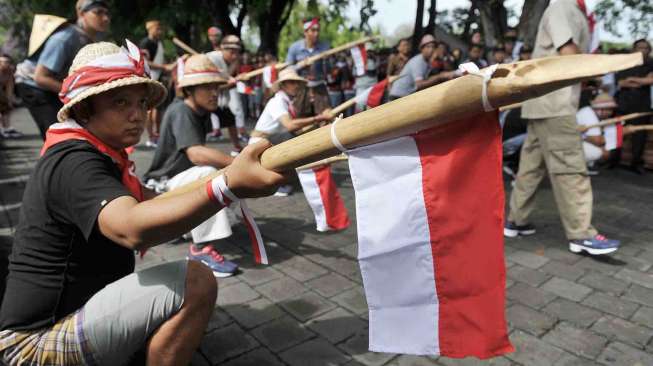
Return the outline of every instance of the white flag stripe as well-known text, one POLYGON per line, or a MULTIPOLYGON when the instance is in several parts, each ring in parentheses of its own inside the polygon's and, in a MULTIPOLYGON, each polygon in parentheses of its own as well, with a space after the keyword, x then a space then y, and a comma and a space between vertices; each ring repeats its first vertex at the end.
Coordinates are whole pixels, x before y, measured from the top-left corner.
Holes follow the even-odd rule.
POLYGON ((314 214, 316 221, 316 229, 321 232, 329 231, 330 229, 327 223, 325 207, 324 207, 319 186, 317 182, 315 174, 312 169, 307 169, 299 172, 298 173, 299 180, 306 198, 314 214))
POLYGON ((370 350, 375 351, 417 354, 439 354, 438 322, 439 310, 428 221, 422 188, 422 171, 419 153, 415 141, 410 136, 354 150, 349 153, 350 170, 356 194, 357 222, 359 245, 358 256, 369 308, 370 350), (390 298, 381 294, 393 294, 390 298))
POLYGON ((354 64, 355 74, 355 76, 361 76, 365 74, 366 70, 365 60, 364 59, 360 48, 358 47, 354 47, 352 48, 351 49, 351 53, 354 64))
POLYGON ((616 124, 611 124, 613 125, 605 126, 603 130, 605 142, 605 149, 608 151, 617 149, 619 146, 618 137, 618 133, 616 124))

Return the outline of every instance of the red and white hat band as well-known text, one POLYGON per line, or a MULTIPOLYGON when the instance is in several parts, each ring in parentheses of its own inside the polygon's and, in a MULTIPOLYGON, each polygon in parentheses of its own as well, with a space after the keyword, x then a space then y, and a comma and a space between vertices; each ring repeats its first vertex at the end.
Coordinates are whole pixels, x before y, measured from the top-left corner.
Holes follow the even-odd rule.
POLYGON ((319 17, 316 17, 306 22, 304 22, 303 26, 303 30, 305 31, 316 25, 320 26, 319 25, 319 17))
POLYGON ((65 104, 83 92, 91 88, 116 80, 133 76, 144 77, 149 77, 150 73, 149 67, 145 61, 139 48, 127 39, 126 42, 128 49, 121 48, 121 52, 116 53, 99 57, 80 68, 66 78, 63 82, 59 97, 64 104, 65 104))
POLYGON ((184 70, 184 63, 183 59, 179 58, 177 64, 177 75, 178 81, 185 79, 190 79, 204 77, 221 77, 220 73, 213 71, 194 71, 186 73, 184 70))

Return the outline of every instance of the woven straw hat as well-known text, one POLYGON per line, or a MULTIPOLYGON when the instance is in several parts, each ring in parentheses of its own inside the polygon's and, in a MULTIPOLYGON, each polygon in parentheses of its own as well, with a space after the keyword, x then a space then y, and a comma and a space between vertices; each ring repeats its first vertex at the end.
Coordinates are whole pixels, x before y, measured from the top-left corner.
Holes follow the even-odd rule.
POLYGON ((220 71, 210 59, 209 57, 204 54, 197 54, 189 57, 185 62, 183 69, 183 77, 180 78, 179 83, 180 88, 204 84, 218 83, 222 84, 228 81, 221 77, 219 73, 220 71))
POLYGON ((419 49, 420 49, 427 45, 432 43, 436 45, 437 41, 433 35, 429 34, 425 34, 422 38, 419 45, 419 49))
POLYGON ((608 109, 617 108, 618 106, 613 97, 611 96, 607 93, 602 93, 598 95, 591 101, 591 107, 593 108, 600 109, 608 109))
MULTIPOLYGON (((109 90, 121 87, 140 84, 144 84, 148 86, 150 104, 150 108, 157 106, 164 100, 167 94, 166 88, 160 83, 146 76, 142 77, 134 75, 112 81, 96 86, 91 87, 81 92, 64 105, 58 112, 57 119, 62 122, 69 118, 70 109, 76 104, 91 96, 100 94, 109 90)), ((121 48, 113 43, 105 42, 96 42, 88 45, 84 47, 77 53, 69 70, 69 76, 77 70, 100 57, 117 53, 123 52, 121 48)))
POLYGON ((279 72, 279 76, 277 80, 272 84, 272 89, 275 91, 279 90, 281 83, 285 81, 295 81, 307 83, 307 80, 299 76, 293 68, 289 67, 284 69, 279 72))
POLYGON ((241 49, 240 38, 234 35, 227 35, 222 39, 220 47, 223 49, 230 49, 239 50, 241 49))

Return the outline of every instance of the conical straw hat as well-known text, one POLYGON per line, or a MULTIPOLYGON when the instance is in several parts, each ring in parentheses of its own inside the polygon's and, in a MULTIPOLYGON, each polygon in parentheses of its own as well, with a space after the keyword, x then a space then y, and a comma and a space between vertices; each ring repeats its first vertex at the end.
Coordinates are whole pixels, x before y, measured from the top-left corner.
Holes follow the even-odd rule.
POLYGON ((180 88, 204 84, 218 83, 222 84, 228 81, 220 76, 218 67, 211 61, 209 57, 204 54, 191 55, 185 62, 183 69, 183 74, 179 79, 179 86, 180 88))
MULTIPOLYGON (((75 96, 69 101, 58 111, 57 118, 60 122, 64 122, 69 116, 70 110, 74 105, 91 96, 103 93, 109 90, 125 86, 141 84, 147 85, 149 93, 149 106, 152 108, 160 104, 165 98, 167 94, 166 88, 159 82, 151 79, 147 76, 138 76, 134 75, 114 80, 95 86, 90 87, 75 96)), ((73 73, 93 61, 101 57, 125 51, 113 43, 105 42, 96 42, 88 45, 82 48, 75 57, 69 70, 69 76, 73 73)))
POLYGON ((68 21, 64 18, 52 15, 40 14, 35 14, 32 29, 30 36, 28 53, 28 57, 30 57, 39 50, 39 48, 43 45, 50 35, 54 33, 61 25, 68 21))
POLYGON ((275 91, 279 90, 281 83, 285 81, 295 81, 307 83, 307 80, 299 76, 295 70, 291 67, 286 68, 279 72, 279 76, 277 80, 273 84, 271 88, 275 91))

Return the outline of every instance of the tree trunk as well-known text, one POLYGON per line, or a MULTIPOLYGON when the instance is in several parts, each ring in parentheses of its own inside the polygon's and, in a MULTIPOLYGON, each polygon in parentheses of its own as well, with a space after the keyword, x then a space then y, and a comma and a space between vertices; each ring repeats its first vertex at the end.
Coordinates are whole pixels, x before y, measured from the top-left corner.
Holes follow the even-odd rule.
POLYGON ((414 31, 412 41, 412 48, 413 54, 418 52, 419 43, 423 34, 423 26, 424 4, 424 0, 417 0, 417 7, 415 20, 414 27, 414 31))
POLYGON ((277 56, 278 52, 277 46, 280 34, 282 29, 287 22, 295 2, 295 0, 271 0, 271 4, 268 8, 257 15, 256 20, 259 25, 259 34, 261 41, 259 48, 259 51, 264 52, 270 52, 277 56))
POLYGON ((435 30, 437 13, 437 9, 436 4, 437 6, 437 1, 435 0, 430 0, 429 14, 428 23, 426 28, 424 32, 426 34, 435 34, 435 30))
POLYGON ((490 48, 495 46, 500 40, 501 42, 504 33, 507 29, 507 11, 503 3, 503 0, 487 0, 485 1, 477 1, 477 5, 480 11, 481 20, 481 24, 483 31, 485 46, 490 48))
POLYGON ((530 47, 534 45, 539 23, 543 13, 548 6, 550 2, 549 0, 525 0, 523 5, 518 28, 518 36, 524 43, 530 47))
POLYGON ((214 17, 215 25, 219 27, 222 31, 224 35, 232 34, 236 35, 240 37, 240 32, 234 25, 230 17, 231 9, 230 10, 231 1, 221 0, 219 1, 215 1, 215 8, 214 17))

